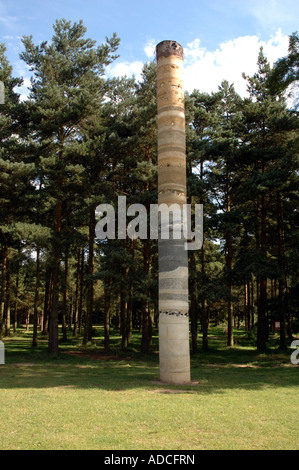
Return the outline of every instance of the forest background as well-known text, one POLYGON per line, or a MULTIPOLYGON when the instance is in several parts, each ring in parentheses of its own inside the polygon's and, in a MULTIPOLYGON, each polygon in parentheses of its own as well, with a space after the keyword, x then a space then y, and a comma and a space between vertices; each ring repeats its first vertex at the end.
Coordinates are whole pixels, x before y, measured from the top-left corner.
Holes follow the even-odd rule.
MULTIPOLYGON (((158 325, 158 270, 156 240, 97 240, 95 236, 96 208, 101 202, 116 205, 118 196, 126 196, 128 204, 139 203, 147 207, 157 202, 157 152, 156 63, 144 63, 141 81, 124 77, 108 79, 104 71, 116 58, 120 39, 115 34, 100 45, 87 37, 84 23, 57 19, 51 41, 35 44, 30 36, 24 37, 21 57, 33 74, 29 98, 21 102, 18 90, 23 78, 12 76, 12 68, 7 59, 5 44, 0 45, 0 80, 5 84, 5 103, 0 106, 0 201, 1 281, 0 338, 9 337, 19 324, 33 325, 32 347, 37 346, 39 334, 47 338, 50 355, 57 357, 60 342, 81 335, 85 346, 92 340, 94 324, 104 325, 104 349, 109 352, 111 324, 120 330, 122 350, 128 349, 134 328, 141 333, 141 352, 151 351, 153 329, 158 325)), ((208 349, 208 326, 221 323, 227 324, 227 345, 234 345, 233 327, 243 325, 259 351, 264 351, 276 321, 280 322, 280 348, 286 349, 299 328, 298 236, 298 96, 297 92, 299 45, 298 33, 289 36, 289 53, 271 67, 261 48, 257 58, 258 72, 252 76, 244 76, 250 97, 241 98, 230 83, 223 81, 216 92, 204 93, 198 90, 185 94, 188 203, 204 205, 204 241, 202 250, 189 252, 191 345, 193 353, 200 347, 208 349), (198 331, 202 334, 201 346, 198 340, 198 331)))

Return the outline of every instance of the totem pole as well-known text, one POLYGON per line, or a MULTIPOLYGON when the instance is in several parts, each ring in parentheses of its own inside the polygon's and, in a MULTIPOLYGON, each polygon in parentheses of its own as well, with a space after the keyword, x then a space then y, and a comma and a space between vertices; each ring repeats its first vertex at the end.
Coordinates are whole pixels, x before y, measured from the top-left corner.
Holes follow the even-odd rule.
MULTIPOLYGON (((167 40, 156 45, 157 71, 158 140, 158 203, 162 221, 163 209, 170 215, 169 208, 174 204, 182 209, 187 202, 186 197, 186 154, 185 117, 183 83, 183 48, 176 42, 167 40)), ((159 258, 159 341, 160 381, 165 383, 182 384, 190 382, 189 318, 188 311, 188 252, 185 248, 185 240, 182 231, 180 237, 173 237, 175 220, 168 217, 169 236, 167 240, 161 236, 161 223, 159 227, 159 238, 158 242, 159 258)), ((177 221, 182 229, 182 220, 177 221)))

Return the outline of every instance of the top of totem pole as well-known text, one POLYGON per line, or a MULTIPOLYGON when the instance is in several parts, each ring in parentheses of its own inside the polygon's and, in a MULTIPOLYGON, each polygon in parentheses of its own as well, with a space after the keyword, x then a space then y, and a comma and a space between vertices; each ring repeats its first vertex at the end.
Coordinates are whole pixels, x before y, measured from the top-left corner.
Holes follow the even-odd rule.
POLYGON ((156 56, 157 60, 161 57, 168 57, 172 55, 175 55, 183 59, 183 48, 180 44, 175 41, 167 40, 160 42, 156 47, 156 56))

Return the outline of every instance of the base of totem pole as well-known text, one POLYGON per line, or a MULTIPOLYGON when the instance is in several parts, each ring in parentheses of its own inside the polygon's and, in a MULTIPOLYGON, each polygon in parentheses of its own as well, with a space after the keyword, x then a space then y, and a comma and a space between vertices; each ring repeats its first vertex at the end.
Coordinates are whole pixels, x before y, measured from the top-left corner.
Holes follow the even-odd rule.
POLYGON ((179 382, 169 382, 163 381, 159 378, 160 379, 156 378, 158 379, 152 379, 152 382, 158 385, 171 385, 188 386, 194 386, 199 384, 199 381, 194 380, 183 382, 177 383, 179 382))

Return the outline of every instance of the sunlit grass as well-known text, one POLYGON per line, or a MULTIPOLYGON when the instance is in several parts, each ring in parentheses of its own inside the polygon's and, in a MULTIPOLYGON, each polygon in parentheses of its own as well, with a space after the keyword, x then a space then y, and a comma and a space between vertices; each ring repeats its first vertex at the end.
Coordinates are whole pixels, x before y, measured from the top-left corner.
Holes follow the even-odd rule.
POLYGON ((298 390, 299 380, 298 367, 290 364, 290 351, 285 353, 273 348, 263 354, 257 354, 253 345, 246 340, 244 332, 236 333, 240 343, 234 348, 226 348, 226 339, 220 327, 210 330, 210 349, 207 353, 199 352, 191 356, 192 379, 199 382, 195 385, 181 386, 160 385, 156 380, 159 375, 158 355, 156 351, 157 341, 155 336, 153 352, 149 354, 138 353, 140 338, 136 332, 127 353, 119 351, 120 337, 115 333, 110 353, 105 355, 102 350, 103 345, 102 330, 98 328, 93 342, 83 352, 80 341, 71 338, 70 343, 60 343, 60 357, 53 361, 47 353, 47 341, 43 342, 40 336, 38 348, 31 349, 30 333, 19 334, 5 341, 6 353, 6 364, 0 367, 1 409, 0 434, 0 449, 117 449, 184 450, 207 449, 299 449, 296 430, 298 417, 298 390))

